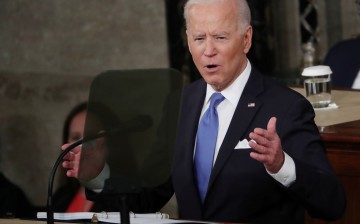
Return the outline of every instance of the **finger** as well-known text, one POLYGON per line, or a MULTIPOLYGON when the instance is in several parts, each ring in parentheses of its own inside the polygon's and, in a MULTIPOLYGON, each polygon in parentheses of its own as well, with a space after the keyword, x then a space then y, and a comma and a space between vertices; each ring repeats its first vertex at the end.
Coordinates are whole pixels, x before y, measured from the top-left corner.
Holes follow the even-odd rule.
POLYGON ((267 131, 271 133, 276 133, 276 126, 277 118, 275 117, 271 117, 267 125, 267 131))
POLYGON ((69 171, 76 171, 76 173, 79 168, 79 164, 76 160, 75 162, 71 161, 65 161, 62 163, 62 167, 68 170, 69 171))
POLYGON ((259 144, 264 145, 268 145, 269 142, 274 139, 274 134, 276 134, 265 129, 257 128, 255 128, 253 134, 251 134, 250 138, 254 140, 259 144))
POLYGON ((69 161, 63 161, 62 163, 62 167, 66 169, 73 169, 74 167, 74 166, 73 162, 69 161))
POLYGON ((269 141, 270 140, 266 139, 268 138, 262 135, 257 134, 259 133, 251 132, 249 135, 250 139, 251 139, 256 142, 256 144, 264 146, 267 146, 269 141))
POLYGON ((265 146, 260 144, 258 144, 253 140, 249 141, 249 146, 257 152, 263 154, 267 153, 267 150, 265 146))
POLYGON ((80 156, 80 151, 78 150, 72 150, 63 157, 63 160, 68 160, 70 161, 75 160, 79 160, 80 156))
POLYGON ((259 135, 264 136, 266 135, 266 129, 259 128, 255 128, 253 132, 259 135))
POLYGON ((68 160, 69 161, 74 160, 74 154, 69 153, 67 154, 63 157, 63 160, 68 160))
POLYGON ((274 140, 275 139, 277 134, 276 129, 276 117, 272 117, 269 121, 267 125, 267 128, 269 129, 255 128, 253 133, 255 133, 250 136, 251 139, 253 139, 260 144, 264 145, 268 145, 270 141, 274 140))
POLYGON ((61 150, 65 150, 67 148, 72 144, 69 143, 67 143, 61 146, 61 150))
POLYGON ((73 177, 77 178, 78 176, 78 171, 72 170, 68 170, 66 173, 67 176, 69 177, 73 177))
POLYGON ((81 152, 81 147, 77 147, 71 150, 71 151, 64 155, 63 160, 75 160, 79 158, 80 158, 81 152))
POLYGON ((79 153, 81 151, 82 145, 80 145, 71 150, 71 152, 75 153, 79 153))
POLYGON ((268 156, 263 154, 260 154, 255 152, 251 152, 250 155, 250 157, 264 164, 266 164, 268 160, 268 156))

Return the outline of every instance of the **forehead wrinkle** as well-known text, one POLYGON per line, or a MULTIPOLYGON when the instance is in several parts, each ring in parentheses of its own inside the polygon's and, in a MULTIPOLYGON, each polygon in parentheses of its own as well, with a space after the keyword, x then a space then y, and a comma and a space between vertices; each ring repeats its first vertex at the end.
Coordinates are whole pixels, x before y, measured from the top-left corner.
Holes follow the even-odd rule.
POLYGON ((221 13, 219 18, 219 13, 215 16, 208 12, 208 8, 207 7, 200 9, 198 9, 195 4, 190 10, 189 13, 189 21, 187 29, 191 30, 195 33, 208 33, 214 35, 221 33, 230 33, 232 30, 237 31, 239 27, 239 20, 233 17, 237 17, 236 9, 233 7, 226 8, 226 13, 221 13))

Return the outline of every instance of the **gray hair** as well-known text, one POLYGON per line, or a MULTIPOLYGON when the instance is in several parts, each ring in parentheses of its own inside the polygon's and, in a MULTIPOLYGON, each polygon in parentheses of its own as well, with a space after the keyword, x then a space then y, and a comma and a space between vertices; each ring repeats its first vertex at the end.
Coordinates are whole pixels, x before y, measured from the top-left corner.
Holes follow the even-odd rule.
MULTIPOLYGON (((250 25, 251 21, 251 12, 248 4, 246 0, 234 0, 237 6, 240 23, 240 27, 244 32, 246 28, 246 27, 250 25)), ((188 17, 189 11, 191 7, 197 4, 208 4, 222 2, 228 0, 188 0, 185 5, 184 8, 184 16, 186 23, 186 27, 188 24, 188 17)))

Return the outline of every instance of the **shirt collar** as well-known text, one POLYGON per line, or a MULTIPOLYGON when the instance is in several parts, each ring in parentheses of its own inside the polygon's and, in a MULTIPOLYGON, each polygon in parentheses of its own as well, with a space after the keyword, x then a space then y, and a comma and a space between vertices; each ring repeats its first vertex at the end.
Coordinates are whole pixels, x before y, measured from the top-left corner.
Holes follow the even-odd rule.
MULTIPOLYGON (((221 94, 233 105, 236 106, 240 98, 250 75, 251 69, 251 64, 247 59, 247 64, 245 68, 242 73, 238 76, 232 84, 222 91, 221 90, 221 94)), ((211 86, 211 85, 207 84, 206 96, 205 101, 205 105, 208 103, 212 94, 216 92, 211 86)))

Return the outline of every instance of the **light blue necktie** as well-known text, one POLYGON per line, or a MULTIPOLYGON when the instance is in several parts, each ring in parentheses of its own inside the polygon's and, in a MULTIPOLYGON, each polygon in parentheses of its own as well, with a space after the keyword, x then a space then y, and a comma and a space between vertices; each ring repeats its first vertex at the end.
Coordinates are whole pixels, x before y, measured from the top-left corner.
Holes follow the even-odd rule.
POLYGON ((211 97, 210 105, 202 117, 198 127, 196 147, 195 156, 194 160, 196 176, 197 178, 198 188, 202 202, 204 202, 205 197, 207 190, 211 172, 213 164, 213 160, 216 143, 217 139, 218 129, 218 125, 219 123, 216 108, 225 98, 219 93, 214 93, 211 97))

